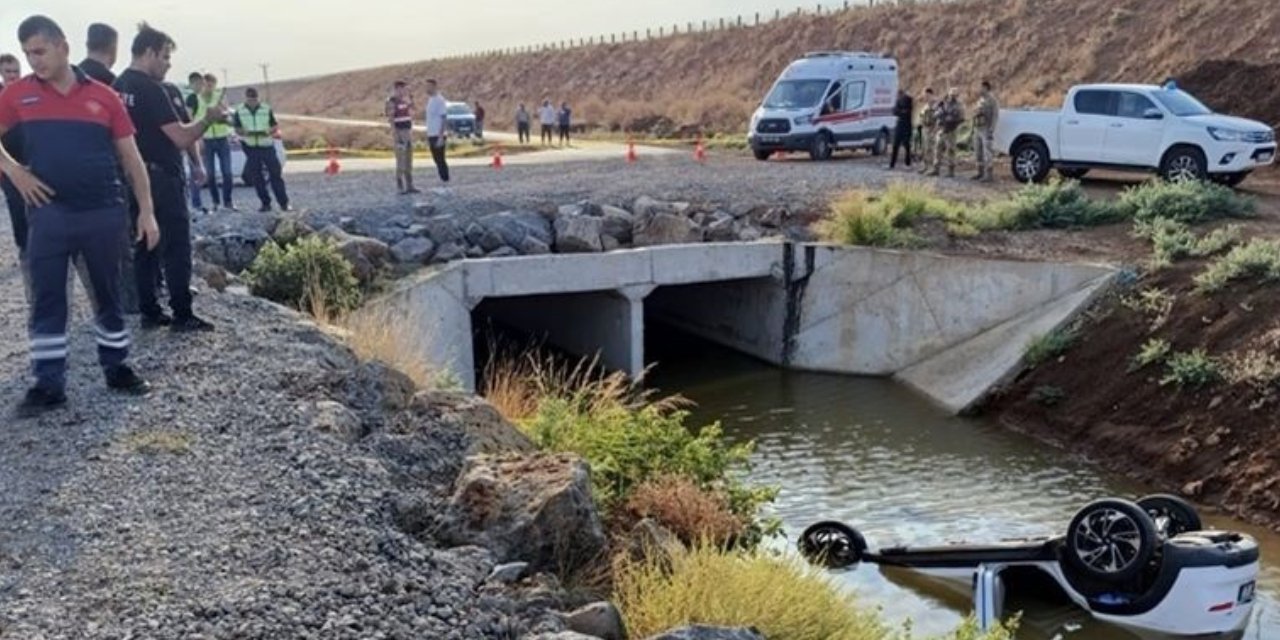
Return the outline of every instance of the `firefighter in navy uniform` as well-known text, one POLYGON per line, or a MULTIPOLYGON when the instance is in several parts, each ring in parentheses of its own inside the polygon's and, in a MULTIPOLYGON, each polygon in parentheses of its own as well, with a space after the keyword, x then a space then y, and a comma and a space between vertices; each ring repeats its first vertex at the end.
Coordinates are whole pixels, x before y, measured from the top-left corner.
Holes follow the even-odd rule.
MULTIPOLYGON (((33 297, 29 328, 35 385, 28 390, 17 411, 20 416, 32 416, 65 403, 68 310, 67 287, 69 264, 73 256, 83 256, 95 291, 95 334, 100 362, 109 388, 132 394, 147 393, 151 387, 126 364, 130 341, 118 300, 118 263, 128 225, 119 177, 122 168, 134 189, 145 194, 150 185, 135 143, 134 128, 118 96, 69 64, 69 50, 63 30, 46 16, 33 16, 20 24, 18 36, 33 73, 0 93, 0 136, 13 128, 21 131, 27 168, 17 163, 8 151, 0 149, 0 166, 29 207, 29 234, 25 258, 32 277, 33 297)), ((146 246, 156 246, 160 237, 149 196, 139 202, 138 239, 146 246)))
MULTIPOLYGON (((182 123, 177 110, 161 84, 170 66, 170 55, 175 46, 170 37, 142 22, 131 48, 132 64, 116 81, 115 88, 122 98, 137 131, 138 145, 150 179, 150 195, 155 204, 155 212, 164 240, 155 250, 136 246, 134 258, 135 272, 143 328, 170 326, 174 332, 211 331, 214 325, 194 315, 190 288, 192 269, 190 225, 181 152, 194 146, 210 126, 225 120, 225 111, 218 104, 206 109, 202 118, 190 123, 182 123), (156 269, 163 269, 173 316, 164 313, 156 298, 156 269)), ((135 191, 134 205, 141 199, 135 191)))
POLYGON ((246 172, 261 202, 260 212, 271 212, 271 198, 265 183, 269 181, 271 189, 282 211, 289 211, 289 199, 283 179, 281 165, 276 153, 275 140, 278 125, 271 107, 264 103, 259 102, 257 89, 251 87, 244 90, 245 102, 236 108, 233 118, 234 126, 241 140, 241 145, 246 157, 246 172))

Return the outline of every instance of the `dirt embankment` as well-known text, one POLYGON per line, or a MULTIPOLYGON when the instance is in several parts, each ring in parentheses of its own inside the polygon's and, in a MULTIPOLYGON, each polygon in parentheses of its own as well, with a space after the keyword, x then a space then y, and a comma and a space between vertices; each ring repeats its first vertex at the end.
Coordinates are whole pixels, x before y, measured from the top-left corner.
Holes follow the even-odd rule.
POLYGON ((1259 94, 1276 91, 1276 82, 1258 82, 1255 78, 1275 78, 1280 49, 1273 35, 1280 31, 1280 4, 1270 0, 1180 0, 971 0, 963 2, 858 8, 831 14, 794 16, 759 26, 674 36, 661 39, 510 56, 419 62, 278 83, 271 88, 281 112, 378 118, 392 79, 407 78, 420 89, 426 77, 439 78, 450 99, 484 102, 489 110, 491 127, 508 127, 517 102, 532 104, 546 97, 572 103, 579 122, 633 129, 664 128, 672 132, 691 125, 738 133, 771 82, 788 62, 807 51, 822 49, 855 49, 890 52, 901 61, 904 85, 915 91, 954 84, 970 90, 984 77, 994 80, 1006 105, 1055 105, 1066 88, 1075 82, 1116 80, 1158 82, 1170 74, 1183 78, 1215 107, 1280 123, 1280 104, 1259 94))

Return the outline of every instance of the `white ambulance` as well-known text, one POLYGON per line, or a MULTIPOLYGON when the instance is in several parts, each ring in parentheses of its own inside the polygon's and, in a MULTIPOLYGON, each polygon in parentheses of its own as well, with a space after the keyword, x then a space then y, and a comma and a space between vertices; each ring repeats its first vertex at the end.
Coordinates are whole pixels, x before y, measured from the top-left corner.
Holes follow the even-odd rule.
POLYGON ((775 82, 767 96, 751 118, 748 141, 757 160, 766 160, 777 151, 808 151, 814 160, 827 160, 835 149, 869 148, 875 156, 884 153, 895 125, 893 111, 898 89, 898 64, 893 58, 865 52, 841 51, 811 52, 789 65, 775 82))

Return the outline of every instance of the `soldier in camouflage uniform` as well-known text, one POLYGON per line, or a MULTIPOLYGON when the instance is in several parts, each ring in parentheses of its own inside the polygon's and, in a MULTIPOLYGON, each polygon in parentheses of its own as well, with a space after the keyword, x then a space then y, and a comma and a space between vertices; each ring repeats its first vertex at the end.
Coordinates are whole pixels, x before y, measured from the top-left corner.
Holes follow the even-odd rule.
POLYGON ((937 110, 938 118, 938 131, 936 141, 936 153, 932 169, 927 175, 934 176, 939 176, 944 155, 948 164, 948 177, 954 177, 955 172, 957 145, 957 131, 965 119, 964 108, 959 99, 959 90, 951 87, 947 96, 939 105, 937 110))
POLYGON ((999 113, 999 104, 992 92, 991 84, 987 81, 983 81, 981 86, 982 91, 974 109, 973 126, 973 136, 974 146, 978 168, 978 173, 973 179, 988 182, 993 180, 992 165, 995 151, 994 142, 994 136, 996 124, 999 113))
POLYGON ((936 158, 937 114, 938 103, 932 88, 925 88, 924 103, 919 115, 921 148, 918 156, 923 159, 918 173, 922 174, 928 171, 930 166, 936 163, 936 158))

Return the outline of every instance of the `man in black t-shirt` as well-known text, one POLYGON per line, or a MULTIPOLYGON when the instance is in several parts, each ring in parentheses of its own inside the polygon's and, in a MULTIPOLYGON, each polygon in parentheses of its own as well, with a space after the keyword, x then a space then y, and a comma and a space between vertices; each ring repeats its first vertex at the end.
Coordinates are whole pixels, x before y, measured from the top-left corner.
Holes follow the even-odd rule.
POLYGON ((114 28, 102 23, 94 23, 88 27, 87 44, 88 56, 79 64, 79 68, 89 77, 109 86, 113 86, 116 76, 111 70, 117 60, 118 44, 118 34, 114 28))
POLYGON ((137 130, 138 145, 151 180, 151 193, 161 231, 162 243, 153 252, 138 246, 135 250, 135 275, 144 329, 170 325, 173 331, 212 331, 213 325, 194 315, 190 290, 192 263, 189 213, 186 205, 182 152, 195 145, 211 124, 225 118, 225 110, 215 105, 199 121, 183 124, 172 100, 161 84, 171 65, 170 58, 175 45, 169 36, 142 22, 131 47, 132 61, 130 68, 120 75, 115 84, 137 130), (156 270, 162 267, 168 287, 172 317, 165 314, 156 300, 156 270))

